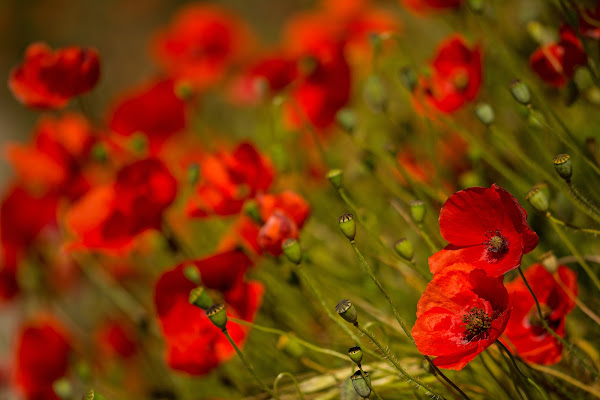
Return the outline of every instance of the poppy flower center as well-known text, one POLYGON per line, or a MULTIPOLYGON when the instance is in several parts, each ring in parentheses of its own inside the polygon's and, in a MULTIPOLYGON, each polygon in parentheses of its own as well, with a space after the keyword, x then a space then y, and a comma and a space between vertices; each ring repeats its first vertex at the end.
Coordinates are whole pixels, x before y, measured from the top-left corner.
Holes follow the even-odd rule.
POLYGON ((488 332, 491 327, 492 321, 492 317, 487 314, 485 310, 475 307, 473 307, 467 314, 463 315, 462 320, 465 331, 465 340, 470 341, 477 339, 481 337, 487 337, 488 332))
MULTIPOLYGON (((540 336, 547 334, 546 330, 536 307, 532 307, 527 317, 532 328, 532 331, 535 335, 540 336)), ((543 320, 553 329, 557 329, 560 321, 553 321, 551 318, 553 311, 548 305, 544 304, 540 304, 543 320)))
POLYGON ((508 241, 506 237, 502 235, 500 231, 496 230, 497 231, 490 231, 486 234, 487 240, 484 244, 486 245, 487 250, 495 256, 501 256, 508 252, 508 241))
POLYGON ((455 74, 452 80, 455 87, 458 91, 462 91, 466 89, 469 83, 469 77, 468 72, 464 70, 461 70, 455 74))

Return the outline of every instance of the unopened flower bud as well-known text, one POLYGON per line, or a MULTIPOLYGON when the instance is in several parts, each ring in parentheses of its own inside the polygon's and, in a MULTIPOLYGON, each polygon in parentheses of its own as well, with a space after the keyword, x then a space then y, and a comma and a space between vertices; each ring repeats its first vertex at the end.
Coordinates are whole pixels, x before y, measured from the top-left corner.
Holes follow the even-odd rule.
POLYGON ((252 199, 250 199, 245 202, 243 206, 243 212, 248 216, 254 221, 259 224, 263 224, 264 222, 261 217, 259 207, 256 201, 252 199))
POLYGON ((293 238, 287 238, 282 244, 282 249, 285 256, 287 257, 289 261, 295 264, 300 264, 302 258, 302 254, 300 246, 297 240, 293 238))
POLYGON ((351 241, 353 241, 355 237, 356 231, 356 224, 354 218, 352 214, 347 213, 340 216, 338 220, 339 225, 341 230, 346 237, 351 241))
POLYGON ((68 379, 63 377, 55 381, 52 385, 54 391, 58 397, 62 399, 66 399, 71 398, 73 393, 72 386, 68 379))
POLYGON ((351 376, 351 380, 354 388, 359 395, 360 396, 365 399, 369 398, 370 394, 371 394, 369 373, 365 372, 364 373, 365 376, 364 379, 360 370, 358 370, 351 376))
POLYGON ((335 310, 343 319, 352 324, 356 324, 357 320, 357 313, 356 309, 349 299, 343 299, 336 305, 335 310))
POLYGON ((190 291, 188 300, 190 304, 192 304, 206 311, 213 304, 212 300, 204 287, 200 286, 195 288, 190 291))
POLYGON ((294 358, 300 358, 304 353, 304 349, 302 345, 301 345, 293 334, 289 334, 285 335, 281 335, 279 339, 277 344, 277 348, 283 351, 290 356, 294 358))
POLYGON ((399 256, 408 261, 412 260, 414 256, 414 249, 412 244, 408 239, 404 238, 396 242, 395 246, 394 244, 394 249, 399 256))
POLYGON ((187 171, 187 179, 190 185, 192 186, 196 185, 200 177, 200 168, 198 163, 193 163, 188 166, 187 171))
POLYGON ((551 250, 539 256, 539 259, 544 268, 551 273, 555 273, 558 269, 558 261, 553 251, 551 250))
POLYGON ((520 104, 525 105, 529 105, 531 101, 531 97, 529 89, 526 84, 519 80, 514 80, 510 85, 510 91, 512 95, 520 104))
POLYGON ((358 365, 360 365, 363 357, 363 353, 362 349, 358 346, 354 346, 356 347, 351 347, 348 351, 348 355, 352 361, 356 363, 358 365))
POLYGON ((357 123, 356 116, 353 110, 346 108, 344 108, 337 112, 336 117, 337 122, 342 129, 349 133, 354 132, 357 123))
POLYGON ((571 158, 569 154, 558 154, 553 160, 554 166, 558 174, 569 184, 572 174, 572 165, 571 158))
POLYGON ((476 105, 475 109, 475 113, 477 117, 484 125, 488 126, 494 123, 495 118, 495 114, 493 109, 490 104, 481 102, 476 105))
POLYGON ((415 72, 411 67, 407 66, 404 66, 400 71, 400 79, 402 83, 410 92, 414 92, 415 88, 417 84, 417 76, 415 72))
POLYGON ((187 279, 193 283, 198 284, 201 282, 201 276, 197 266, 193 264, 188 264, 190 265, 186 265, 183 269, 183 274, 187 279))
POLYGON ((388 97, 385 86, 382 81, 378 76, 372 75, 367 78, 365 83, 364 90, 364 97, 366 102, 374 111, 379 112, 383 112, 386 110, 388 103, 388 97))
POLYGON ((420 200, 416 199, 409 202, 410 211, 412 219, 417 223, 422 223, 424 219, 426 210, 424 202, 420 200))
POLYGON ((547 192, 548 185, 544 183, 539 183, 534 185, 530 191, 526 195, 526 199, 538 212, 546 213, 549 208, 549 204, 547 192))
POLYGON ((227 315, 225 310, 225 306, 222 304, 216 304, 209 307, 206 311, 207 316, 213 324, 222 330, 226 330, 227 320, 227 315))
POLYGON ((339 189, 342 185, 343 177, 343 171, 339 169, 332 169, 327 173, 327 177, 328 179, 334 187, 335 189, 339 189))

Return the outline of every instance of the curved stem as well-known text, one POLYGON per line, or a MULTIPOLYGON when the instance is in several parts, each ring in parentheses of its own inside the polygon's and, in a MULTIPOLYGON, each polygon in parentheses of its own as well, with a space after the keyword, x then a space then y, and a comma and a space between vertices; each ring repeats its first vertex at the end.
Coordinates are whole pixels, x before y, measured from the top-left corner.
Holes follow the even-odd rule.
POLYGON ((245 357, 244 355, 235 343, 229 334, 226 328, 221 330, 229 342, 234 348, 238 356, 246 368, 251 374, 260 386, 264 390, 271 395, 274 399, 280 400, 276 393, 273 393, 269 388, 258 376, 253 368, 245 357))
POLYGON ((281 372, 276 378, 274 382, 273 392, 276 397, 278 394, 278 385, 281 380, 286 376, 290 377, 292 380, 294 384, 301 400, 305 399, 304 395, 300 389, 297 379, 290 373, 288 372, 281 372))
POLYGON ((557 334, 548 324, 545 319, 538 300, 536 296, 528 282, 525 277, 521 267, 517 267, 518 271, 526 286, 534 299, 538 314, 543 325, 548 332, 561 343, 569 349, 572 353, 582 364, 585 368, 595 376, 600 378, 600 374, 580 357, 576 352, 573 346, 557 334))
POLYGON ((600 230, 598 230, 590 228, 582 228, 572 225, 561 220, 553 216, 549 213, 547 213, 546 216, 547 218, 557 224, 577 232, 585 233, 595 235, 600 235, 600 230))
POLYGON ((545 391, 536 384, 534 380, 523 373, 518 366, 511 352, 507 349, 505 345, 503 344, 498 340, 496 340, 496 344, 503 350, 504 350, 509 357, 513 364, 517 372, 527 380, 540 394, 545 400, 549 400, 549 398, 545 391))

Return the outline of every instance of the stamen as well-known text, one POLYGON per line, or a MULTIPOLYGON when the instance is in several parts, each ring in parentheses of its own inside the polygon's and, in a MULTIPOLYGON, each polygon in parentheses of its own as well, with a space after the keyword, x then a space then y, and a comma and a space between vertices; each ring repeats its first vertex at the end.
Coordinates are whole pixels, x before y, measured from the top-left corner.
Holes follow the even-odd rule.
POLYGON ((482 309, 475 307, 473 307, 467 314, 463 315, 462 320, 465 323, 464 327, 465 331, 465 340, 470 341, 477 339, 487 338, 492 322, 492 318, 482 309))

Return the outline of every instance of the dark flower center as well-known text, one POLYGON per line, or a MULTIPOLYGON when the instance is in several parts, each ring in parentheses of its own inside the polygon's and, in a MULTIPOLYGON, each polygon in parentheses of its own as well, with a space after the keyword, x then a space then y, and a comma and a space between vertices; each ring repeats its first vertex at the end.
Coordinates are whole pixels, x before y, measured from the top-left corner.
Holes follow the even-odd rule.
POLYGON ((506 254, 509 250, 509 246, 508 239, 502 235, 500 230, 493 231, 489 231, 485 234, 487 239, 484 243, 489 255, 494 258, 500 258, 506 254))
MULTIPOLYGON (((544 325, 536 307, 532 307, 527 317, 531 325, 532 332, 537 336, 541 336, 548 333, 544 326, 544 325)), ((548 305, 544 304, 540 304, 543 320, 553 329, 557 329, 560 321, 553 321, 551 318, 553 311, 548 305)))
POLYGON ((473 307, 467 314, 463 315, 462 320, 465 331, 465 340, 469 341, 469 342, 475 339, 487 338, 492 322, 492 317, 487 314, 485 310, 475 307, 473 307))

